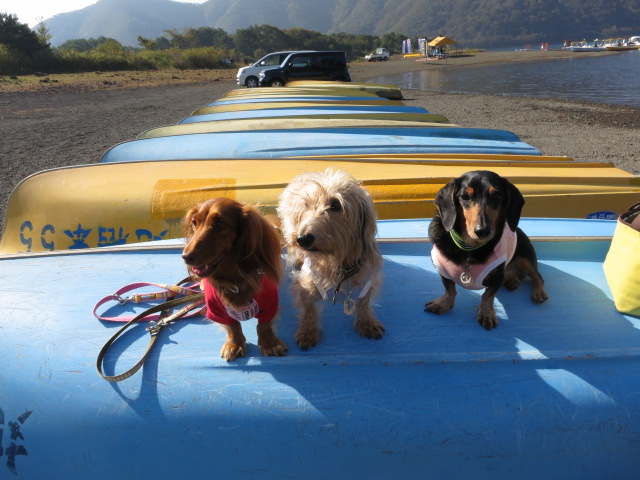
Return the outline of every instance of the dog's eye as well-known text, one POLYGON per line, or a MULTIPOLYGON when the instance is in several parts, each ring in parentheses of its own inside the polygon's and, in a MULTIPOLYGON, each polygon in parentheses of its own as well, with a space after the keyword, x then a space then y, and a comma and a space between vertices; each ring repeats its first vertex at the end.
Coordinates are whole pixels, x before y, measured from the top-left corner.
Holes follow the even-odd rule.
POLYGON ((223 230, 228 227, 227 226, 226 223, 219 219, 216 219, 214 223, 214 228, 218 230, 223 230))
POLYGON ((329 210, 333 212, 339 212, 342 210, 342 206, 338 199, 332 199, 329 206, 329 210))
POLYGON ((465 192, 463 192, 460 196, 460 198, 464 201, 469 201, 471 198, 469 194, 465 192))

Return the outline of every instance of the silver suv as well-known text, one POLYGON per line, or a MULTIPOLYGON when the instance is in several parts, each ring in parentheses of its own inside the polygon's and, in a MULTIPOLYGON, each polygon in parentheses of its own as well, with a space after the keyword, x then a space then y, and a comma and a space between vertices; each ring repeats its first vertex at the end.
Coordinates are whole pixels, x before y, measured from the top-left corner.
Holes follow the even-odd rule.
POLYGON ((237 75, 237 84, 241 86, 245 86, 249 88, 253 88, 258 87, 259 83, 258 78, 260 72, 266 68, 278 66, 282 64, 289 54, 297 52, 298 51, 285 51, 281 52, 276 52, 268 54, 249 66, 245 67, 239 69, 237 75))

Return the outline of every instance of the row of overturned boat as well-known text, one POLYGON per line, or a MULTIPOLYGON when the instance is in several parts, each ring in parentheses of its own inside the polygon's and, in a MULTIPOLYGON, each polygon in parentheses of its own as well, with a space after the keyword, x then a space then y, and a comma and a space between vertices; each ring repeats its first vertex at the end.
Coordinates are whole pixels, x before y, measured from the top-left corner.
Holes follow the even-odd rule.
MULTIPOLYGON (((620 213, 640 199, 640 178, 607 162, 579 162, 567 156, 547 156, 508 130, 468 128, 451 123, 445 115, 405 105, 401 91, 393 85, 305 81, 283 87, 232 90, 174 124, 154 128, 107 150, 99 163, 43 171, 20 182, 9 199, 0 251, 0 299, 2 306, 0 365, 0 458, 0 471, 28 479, 198 478, 212 474, 233 479, 326 478, 472 478, 635 479, 640 468, 637 449, 640 426, 640 319, 617 312, 602 268, 620 213), (93 307, 107 296, 117 299, 95 313, 111 319, 135 315, 148 307, 116 294, 123 286, 178 283, 185 275, 181 218, 195 204, 220 195, 261 206, 265 213, 275 213, 280 193, 292 178, 304 171, 322 171, 329 167, 348 171, 371 193, 378 214, 378 243, 384 259, 384 285, 374 308, 387 329, 382 341, 359 338, 342 306, 325 304, 323 342, 306 352, 295 347, 296 310, 287 279, 281 286, 278 334, 290 347, 286 357, 261 357, 253 318, 243 329, 249 345, 247 356, 228 363, 217 356, 226 335, 202 316, 181 320, 163 329, 139 373, 118 383, 105 382, 96 372, 97 353, 123 323, 96 320, 93 307), (481 291, 459 291, 454 310, 442 316, 424 312, 424 302, 441 295, 442 285, 432 262, 428 227, 436 209, 434 195, 453 178, 474 169, 491 170, 511 180, 526 197, 520 225, 533 242, 550 300, 533 306, 525 289, 498 292, 495 305, 501 326, 488 333, 474 322, 481 291)), ((144 322, 113 343, 102 365, 107 376, 127 370, 143 356, 151 335, 144 322)), ((158 286, 140 288, 153 294, 158 286)))

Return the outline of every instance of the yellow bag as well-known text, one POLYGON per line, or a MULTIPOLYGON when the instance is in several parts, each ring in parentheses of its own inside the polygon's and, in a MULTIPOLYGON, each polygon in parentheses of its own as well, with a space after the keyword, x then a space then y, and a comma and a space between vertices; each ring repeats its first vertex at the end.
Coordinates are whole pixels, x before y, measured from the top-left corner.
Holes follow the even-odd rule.
POLYGON ((623 313, 640 316, 640 203, 637 203, 619 217, 609 251, 604 262, 603 267, 608 284, 612 293, 616 309, 623 313))

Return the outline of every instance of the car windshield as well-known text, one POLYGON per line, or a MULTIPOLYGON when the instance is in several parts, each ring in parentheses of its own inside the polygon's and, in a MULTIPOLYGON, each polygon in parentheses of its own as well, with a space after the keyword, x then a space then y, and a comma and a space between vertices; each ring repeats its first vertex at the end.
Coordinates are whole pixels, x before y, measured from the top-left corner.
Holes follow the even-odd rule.
POLYGON ((280 54, 276 54, 274 55, 270 55, 266 57, 265 57, 256 64, 254 65, 259 66, 279 66, 282 60, 282 56, 280 54))

